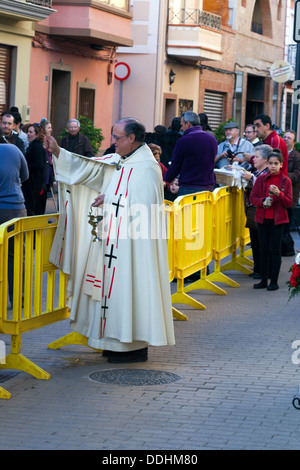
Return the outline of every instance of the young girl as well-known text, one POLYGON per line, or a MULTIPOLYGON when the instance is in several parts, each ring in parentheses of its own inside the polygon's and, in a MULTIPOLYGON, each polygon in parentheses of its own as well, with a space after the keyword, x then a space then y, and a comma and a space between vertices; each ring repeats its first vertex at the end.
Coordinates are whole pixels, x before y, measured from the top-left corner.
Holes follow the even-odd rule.
POLYGON ((278 279, 281 263, 281 242, 284 226, 289 221, 286 208, 291 207, 292 203, 292 187, 291 180, 286 176, 282 174, 281 170, 283 163, 283 156, 279 149, 275 149, 268 157, 268 173, 257 178, 250 196, 250 201, 256 208, 255 220, 257 225, 260 247, 261 282, 252 286, 256 289, 267 288, 268 291, 278 290, 278 279), (267 287, 267 281, 269 273, 271 280, 267 287))

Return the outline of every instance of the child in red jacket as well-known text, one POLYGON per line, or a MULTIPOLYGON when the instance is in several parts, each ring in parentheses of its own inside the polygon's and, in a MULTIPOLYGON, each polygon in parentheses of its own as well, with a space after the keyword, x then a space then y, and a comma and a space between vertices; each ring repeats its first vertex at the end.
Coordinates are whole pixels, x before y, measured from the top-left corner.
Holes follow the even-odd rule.
POLYGON ((279 149, 274 149, 272 153, 268 156, 268 164, 269 172, 257 178, 250 196, 250 203, 256 207, 255 221, 257 222, 257 226, 260 248, 260 253, 261 271, 262 279, 260 283, 252 285, 256 289, 267 288, 268 291, 278 290, 278 279, 281 263, 281 242, 284 226, 289 221, 286 209, 292 206, 292 184, 290 179, 282 173, 283 157, 279 149), (269 273, 271 280, 267 287, 267 282, 269 273))

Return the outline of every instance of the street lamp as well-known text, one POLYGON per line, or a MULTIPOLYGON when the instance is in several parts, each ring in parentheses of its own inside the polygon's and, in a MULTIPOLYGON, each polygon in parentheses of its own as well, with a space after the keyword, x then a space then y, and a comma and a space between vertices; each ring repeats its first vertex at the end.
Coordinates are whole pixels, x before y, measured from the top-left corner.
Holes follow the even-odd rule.
POLYGON ((170 91, 171 91, 172 84, 174 83, 176 75, 176 73, 171 69, 169 73, 169 77, 170 91))

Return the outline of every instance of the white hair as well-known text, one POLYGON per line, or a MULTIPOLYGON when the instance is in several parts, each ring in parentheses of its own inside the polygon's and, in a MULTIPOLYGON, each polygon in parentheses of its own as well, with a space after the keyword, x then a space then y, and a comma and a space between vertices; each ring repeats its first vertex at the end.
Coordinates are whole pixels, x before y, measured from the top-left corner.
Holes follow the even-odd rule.
POLYGON ((75 119, 72 119, 68 120, 67 124, 67 128, 71 122, 76 122, 79 128, 80 128, 80 124, 79 120, 75 119))

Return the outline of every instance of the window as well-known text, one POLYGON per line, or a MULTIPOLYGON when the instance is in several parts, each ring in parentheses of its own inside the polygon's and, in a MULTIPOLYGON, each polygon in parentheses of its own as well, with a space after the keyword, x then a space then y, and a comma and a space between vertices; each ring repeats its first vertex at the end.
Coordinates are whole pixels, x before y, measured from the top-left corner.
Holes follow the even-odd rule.
POLYGON ((253 14, 252 23, 252 27, 251 29, 252 31, 262 35, 263 34, 263 30, 262 17, 260 5, 259 1, 256 1, 254 10, 253 14))
POLYGON ((6 111, 9 107, 10 93, 11 69, 11 52, 12 48, 4 45, 0 45, 0 112, 6 111))
POLYGON ((187 111, 193 111, 193 100, 181 99, 179 99, 178 106, 178 115, 180 116, 187 111))
POLYGON ((129 9, 129 0, 100 0, 102 4, 103 3, 104 3, 112 7, 118 8, 123 10, 128 11, 129 9))
POLYGON ((225 95, 214 91, 205 90, 204 105, 204 113, 207 114, 208 120, 210 126, 213 130, 217 128, 223 121, 224 107, 224 99, 225 95))
POLYGON ((253 12, 251 27, 251 31, 255 33, 260 34, 272 38, 273 34, 272 33, 272 18, 270 4, 270 0, 256 0, 253 12))
POLYGON ((274 81, 273 80, 273 85, 272 110, 272 122, 275 123, 277 122, 277 118, 278 102, 278 83, 274 81))
POLYGON ((281 0, 279 0, 277 10, 277 20, 280 21, 281 21, 282 13, 282 4, 281 0))
POLYGON ((235 119, 237 123, 241 124, 242 107, 243 87, 243 72, 236 72, 235 93, 235 106, 234 113, 235 119))

